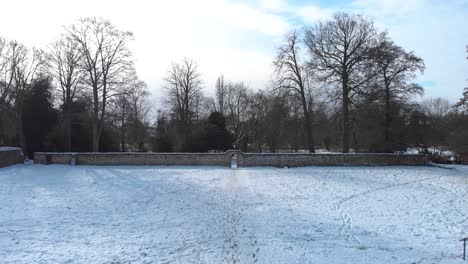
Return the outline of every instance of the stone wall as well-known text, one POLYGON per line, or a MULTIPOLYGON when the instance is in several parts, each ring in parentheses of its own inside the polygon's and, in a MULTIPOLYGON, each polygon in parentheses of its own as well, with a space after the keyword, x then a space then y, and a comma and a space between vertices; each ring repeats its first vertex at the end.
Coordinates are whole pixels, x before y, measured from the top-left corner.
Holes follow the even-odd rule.
POLYGON ((376 165, 385 166, 398 165, 421 166, 427 164, 427 160, 426 155, 387 154, 371 153, 343 154, 310 154, 288 153, 275 154, 267 153, 245 153, 240 155, 238 163, 240 167, 255 166, 269 166, 282 167, 286 166, 290 167, 311 166, 369 166, 376 165))
POLYGON ((198 165, 231 166, 231 160, 235 155, 238 167, 259 166, 289 167, 312 166, 358 166, 379 165, 383 166, 398 165, 421 166, 427 164, 427 159, 425 155, 389 154, 310 154, 288 153, 244 153, 235 150, 231 150, 224 153, 49 153, 39 152, 34 154, 34 162, 37 164, 65 164, 88 165, 190 165, 188 166, 198 165))
POLYGON ((20 148, 8 147, 0 147, 0 167, 4 167, 16 164, 19 164, 24 162, 24 156, 21 149, 20 148))
POLYGON ((190 166, 197 165, 220 166, 230 166, 230 157, 228 152, 224 153, 47 153, 39 152, 34 154, 34 162, 37 164, 65 164, 88 165, 169 165, 185 165, 190 166))

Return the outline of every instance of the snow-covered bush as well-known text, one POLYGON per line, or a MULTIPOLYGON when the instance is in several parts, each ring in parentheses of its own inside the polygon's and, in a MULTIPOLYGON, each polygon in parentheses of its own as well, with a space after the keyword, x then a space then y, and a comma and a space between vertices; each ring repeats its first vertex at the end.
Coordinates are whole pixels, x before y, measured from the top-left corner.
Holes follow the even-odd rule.
POLYGON ((406 152, 404 153, 411 154, 424 154, 428 155, 428 159, 432 162, 434 163, 445 164, 460 163, 461 162, 460 158, 457 154, 456 152, 452 151, 445 147, 428 147, 424 148, 408 148, 406 152))

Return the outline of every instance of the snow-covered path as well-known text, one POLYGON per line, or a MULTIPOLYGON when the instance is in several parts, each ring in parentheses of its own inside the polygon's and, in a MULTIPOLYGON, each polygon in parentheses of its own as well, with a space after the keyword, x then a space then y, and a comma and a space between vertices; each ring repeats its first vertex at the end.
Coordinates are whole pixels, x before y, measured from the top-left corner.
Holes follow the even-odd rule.
POLYGON ((215 167, 109 167, 45 165, 18 165, 0 169, 0 263, 284 263, 462 263, 460 238, 468 235, 468 166, 458 166, 453 170, 428 167, 314 167, 287 169, 265 168, 243 168, 235 170, 215 167))

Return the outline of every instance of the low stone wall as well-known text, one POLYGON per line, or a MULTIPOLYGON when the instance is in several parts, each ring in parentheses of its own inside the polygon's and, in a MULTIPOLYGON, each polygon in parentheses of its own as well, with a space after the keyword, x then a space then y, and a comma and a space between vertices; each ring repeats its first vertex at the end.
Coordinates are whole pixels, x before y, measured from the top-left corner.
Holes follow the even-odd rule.
POLYGON ((0 147, 0 167, 4 167, 16 164, 19 164, 24 162, 24 156, 21 148, 7 147, 0 147))
POLYGON ((34 163, 37 164, 71 164, 73 156, 77 154, 75 153, 53 153, 35 152, 34 155, 34 163))
POLYGON ((230 166, 230 156, 228 152, 224 153, 45 153, 39 152, 34 154, 34 163, 39 164, 65 164, 88 165, 169 165, 185 165, 190 166, 197 165, 220 166, 230 166))
POLYGON ((426 155, 386 154, 373 153, 339 154, 319 154, 283 153, 279 154, 271 153, 244 153, 240 156, 238 164, 240 167, 255 166, 269 166, 282 167, 286 166, 290 167, 311 166, 369 166, 373 165, 386 166, 398 165, 421 166, 428 164, 426 155))
POLYGON ((184 165, 190 166, 197 165, 220 166, 231 166, 232 157, 236 157, 238 167, 260 166, 289 167, 312 166, 362 166, 375 165, 386 166, 397 165, 422 166, 427 164, 427 159, 426 155, 390 154, 380 154, 376 153, 368 154, 313 154, 291 153, 245 153, 235 150, 231 150, 224 153, 49 153, 39 152, 34 154, 34 162, 37 164, 65 164, 88 165, 184 165))

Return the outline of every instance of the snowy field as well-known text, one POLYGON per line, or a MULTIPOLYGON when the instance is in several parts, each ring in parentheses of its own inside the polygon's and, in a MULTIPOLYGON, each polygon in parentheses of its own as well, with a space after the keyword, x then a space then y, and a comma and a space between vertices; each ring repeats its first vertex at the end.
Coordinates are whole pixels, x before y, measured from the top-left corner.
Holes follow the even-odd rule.
POLYGON ((0 263, 335 263, 461 263, 462 244, 458 240, 468 234, 468 166, 457 166, 452 170, 429 167, 314 167, 287 169, 265 168, 243 168, 235 170, 217 167, 110 167, 45 165, 18 165, 0 169, 0 263))

